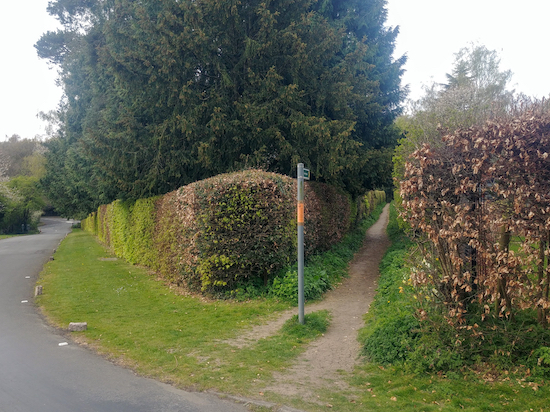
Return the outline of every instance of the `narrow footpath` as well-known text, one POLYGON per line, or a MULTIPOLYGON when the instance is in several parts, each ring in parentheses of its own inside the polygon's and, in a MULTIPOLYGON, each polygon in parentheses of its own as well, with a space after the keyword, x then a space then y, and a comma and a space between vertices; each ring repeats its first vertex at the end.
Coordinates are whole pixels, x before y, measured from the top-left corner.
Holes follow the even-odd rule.
MULTIPOLYGON (((321 310, 329 310, 332 315, 331 325, 325 334, 314 342, 310 346, 298 359, 293 367, 275 376, 276 381, 264 389, 264 392, 273 392, 287 396, 298 396, 305 400, 315 401, 315 393, 317 389, 328 388, 348 389, 344 377, 350 372, 359 360, 361 347, 357 339, 358 330, 364 326, 363 315, 367 313, 376 291, 379 274, 379 264, 390 244, 385 230, 388 222, 389 212, 389 205, 386 205, 379 219, 367 232, 363 246, 357 253, 349 268, 349 275, 339 287, 329 292, 322 302, 306 305, 305 312, 309 313, 321 310)), ((296 314, 296 309, 284 313, 275 320, 267 324, 258 326, 231 344, 243 347, 277 332, 287 319, 296 314)))

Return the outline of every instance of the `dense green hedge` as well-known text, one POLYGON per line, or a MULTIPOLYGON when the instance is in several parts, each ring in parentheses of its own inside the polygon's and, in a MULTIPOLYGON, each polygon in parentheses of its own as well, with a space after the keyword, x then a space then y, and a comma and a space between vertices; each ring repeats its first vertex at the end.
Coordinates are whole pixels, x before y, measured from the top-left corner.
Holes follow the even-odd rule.
MULTIPOLYGON (((82 228, 94 234, 117 255, 133 263, 150 267, 172 283, 181 284, 210 293, 231 290, 237 285, 250 280, 267 282, 280 269, 295 259, 296 241, 296 180, 280 175, 252 170, 243 172, 222 175, 188 185, 161 197, 134 201, 118 201, 101 207, 82 222, 82 228)), ((310 254, 328 249, 346 234, 357 217, 381 193, 353 202, 346 194, 331 186, 314 182, 306 182, 305 215, 306 253, 310 254)))

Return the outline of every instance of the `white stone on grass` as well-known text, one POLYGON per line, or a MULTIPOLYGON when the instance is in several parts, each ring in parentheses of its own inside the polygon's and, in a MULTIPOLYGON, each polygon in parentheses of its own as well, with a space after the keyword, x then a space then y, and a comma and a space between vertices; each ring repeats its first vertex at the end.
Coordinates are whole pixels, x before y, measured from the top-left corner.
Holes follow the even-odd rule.
POLYGON ((71 322, 69 325, 69 331, 71 332, 86 331, 87 329, 87 322, 71 322))

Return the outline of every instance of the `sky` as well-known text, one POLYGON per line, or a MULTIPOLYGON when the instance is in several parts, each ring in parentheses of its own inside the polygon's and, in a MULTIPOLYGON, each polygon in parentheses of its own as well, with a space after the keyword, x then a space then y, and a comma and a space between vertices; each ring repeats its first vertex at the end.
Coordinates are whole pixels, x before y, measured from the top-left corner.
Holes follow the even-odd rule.
POLYGON ((387 22, 389 26, 399 26, 400 33, 397 39, 395 57, 407 54, 408 60, 401 83, 409 85, 411 99, 416 100, 422 96, 422 84, 427 85, 434 81, 442 83, 446 80, 445 74, 452 71, 455 53, 472 43, 484 45, 490 50, 496 50, 501 59, 500 69, 513 71, 511 88, 533 97, 541 98, 550 96, 550 54, 547 50, 550 34, 548 30, 548 19, 550 15, 550 0, 388 0, 388 17, 387 22))
MULTIPOLYGON (((455 53, 473 42, 485 46, 490 50, 496 50, 501 58, 501 70, 513 70, 512 88, 527 95, 541 98, 550 96, 550 53, 546 50, 550 35, 547 28, 550 14, 550 0, 388 0, 388 26, 400 26, 400 33, 397 39, 395 58, 406 54, 408 58, 402 83, 410 88, 410 98, 417 99, 422 96, 422 85, 432 81, 444 82, 446 73, 451 72, 455 53)), ((0 54, 3 58, 0 67, 0 141, 17 134, 24 138, 32 138, 45 135, 45 123, 37 118, 37 112, 55 110, 61 98, 63 92, 55 85, 56 69, 48 68, 47 62, 39 59, 33 46, 43 33, 58 28, 57 23, 46 11, 48 0, 36 0, 14 1, 3 0, 0 4, 0 54)))
POLYGON ((35 117, 41 111, 47 112, 56 108, 63 92, 55 85, 56 69, 49 69, 46 62, 38 58, 34 46, 42 34, 57 27, 56 20, 49 16, 46 11, 48 0, 17 0, 13 1, 1 0, 0 5, 0 55, 2 59, 0 66, 0 141, 17 134, 24 138, 32 138, 45 133, 45 123, 35 117))

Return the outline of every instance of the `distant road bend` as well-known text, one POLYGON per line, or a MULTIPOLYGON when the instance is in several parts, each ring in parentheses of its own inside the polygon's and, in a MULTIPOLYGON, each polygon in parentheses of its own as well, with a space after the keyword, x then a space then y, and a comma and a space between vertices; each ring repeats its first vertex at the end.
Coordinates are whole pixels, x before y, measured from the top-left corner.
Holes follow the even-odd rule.
POLYGON ((42 234, 9 238, 0 241, 0 412, 184 412, 243 412, 248 410, 243 406, 205 394, 185 392, 149 379, 138 377, 130 371, 116 366, 71 342, 65 346, 58 346, 67 340, 44 323, 33 306, 34 283, 43 266, 59 243, 70 230, 71 222, 58 218, 43 218, 42 234))

